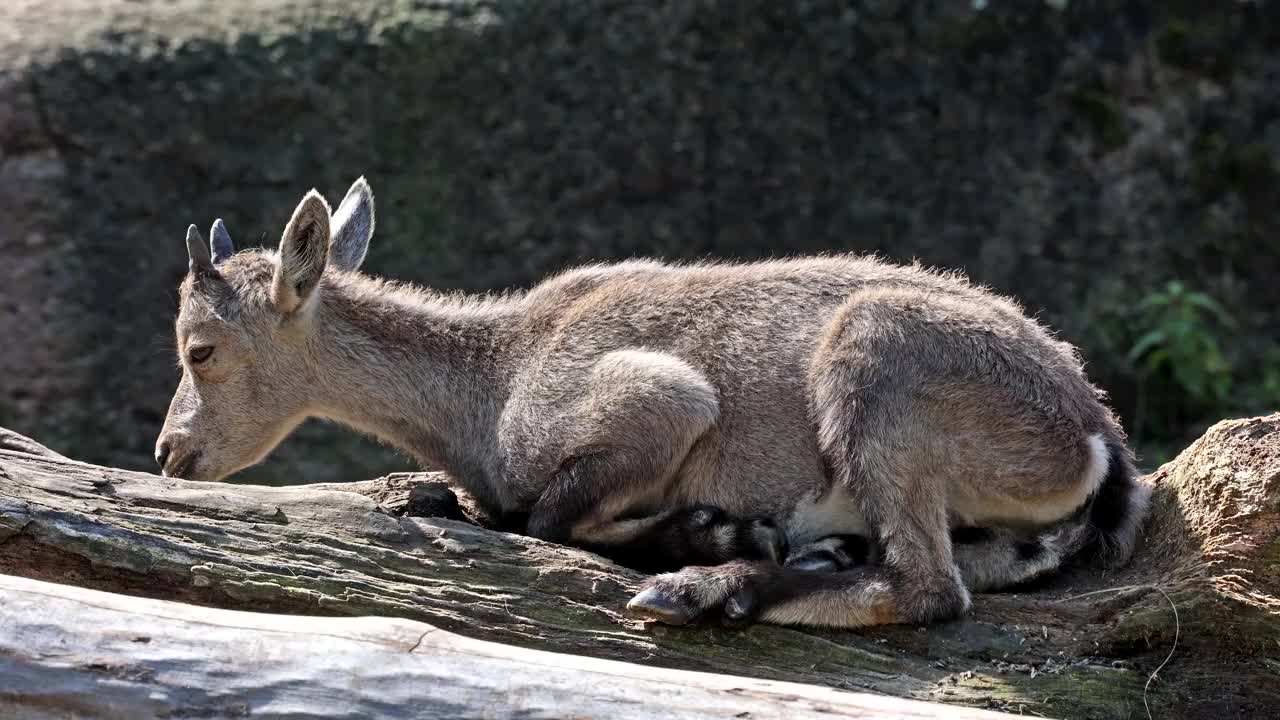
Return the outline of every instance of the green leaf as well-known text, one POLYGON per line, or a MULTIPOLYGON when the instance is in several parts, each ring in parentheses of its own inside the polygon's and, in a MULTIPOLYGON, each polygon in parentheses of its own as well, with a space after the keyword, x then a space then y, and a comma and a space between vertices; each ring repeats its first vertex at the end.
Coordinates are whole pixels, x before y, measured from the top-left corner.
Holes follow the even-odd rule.
POLYGON ((1224 326, 1233 327, 1236 325, 1235 319, 1228 313, 1224 307, 1211 297, 1203 293, 1193 293, 1186 298, 1189 304, 1206 310, 1214 315, 1224 326))
POLYGON ((1149 354, 1146 359, 1145 365, 1147 373, 1153 373, 1158 372, 1161 367, 1169 363, 1169 354, 1167 350, 1163 348, 1158 348, 1149 354))
POLYGON ((1198 338, 1201 346, 1199 354, 1203 356, 1203 364, 1206 368, 1215 369, 1226 369, 1228 364, 1224 355, 1216 338, 1209 335, 1205 335, 1198 338))
POLYGON ((1198 333, 1197 324, 1192 320, 1185 317, 1180 317, 1170 320, 1163 324, 1163 328, 1166 332, 1171 340, 1175 342, 1184 342, 1189 338, 1194 338, 1198 333))
POLYGON ((1172 297, 1166 293, 1162 292, 1155 292, 1147 296, 1140 301, 1137 308, 1141 310, 1146 310, 1169 305, 1172 301, 1172 297))
POLYGON ((1131 348, 1127 357, 1130 362, 1136 361, 1157 345, 1165 343, 1168 337, 1166 332, 1161 328, 1156 328, 1146 333, 1137 340, 1131 348))

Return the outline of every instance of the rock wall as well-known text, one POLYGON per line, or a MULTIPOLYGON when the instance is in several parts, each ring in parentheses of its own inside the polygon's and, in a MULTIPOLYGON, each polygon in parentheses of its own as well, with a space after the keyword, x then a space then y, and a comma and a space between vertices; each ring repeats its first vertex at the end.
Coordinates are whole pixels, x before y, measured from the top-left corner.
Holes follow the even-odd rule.
MULTIPOLYGON (((1138 403, 1132 370, 1122 356, 1133 336, 1129 311, 1147 292, 1176 277, 1221 299, 1238 319, 1230 344, 1246 379, 1274 341, 1280 260, 1275 197, 1280 133, 1280 31, 1272 3, 1036 2, 837 0, 662 0, 472 0, 455 2, 296 0, 260 7, 248 0, 68 0, 54 6, 17 0, 0 10, 0 422, 84 460, 144 469, 176 379, 170 335, 186 225, 224 217, 238 244, 275 243, 291 208, 314 185, 335 202, 356 175, 367 174, 378 197, 379 223, 367 269, 436 286, 471 290, 527 284, 569 262, 647 253, 687 258, 849 249, 959 268, 1024 302, 1085 350, 1092 371, 1128 418, 1138 403)), ((350 479, 404 466, 404 460, 344 431, 309 427, 249 478, 350 479)), ((1169 417, 1168 433, 1198 419, 1169 417)))

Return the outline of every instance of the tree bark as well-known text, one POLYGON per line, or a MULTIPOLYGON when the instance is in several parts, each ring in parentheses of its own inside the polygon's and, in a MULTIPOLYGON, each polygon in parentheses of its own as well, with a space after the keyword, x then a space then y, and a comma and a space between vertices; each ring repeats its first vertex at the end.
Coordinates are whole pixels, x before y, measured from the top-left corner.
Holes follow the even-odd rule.
MULTIPOLYGON (((1082 566, 1018 592, 978 595, 968 618, 927 628, 887 627, 854 632, 830 632, 763 626, 733 632, 709 625, 681 628, 649 626, 627 619, 620 612, 643 576, 584 552, 449 519, 410 516, 405 508, 438 508, 443 476, 401 475, 354 483, 279 488, 190 482, 86 464, 47 453, 23 438, 0 434, 0 573, 118 593, 230 609, 327 616, 386 616, 425 623, 468 638, 663 668, 704 671, 1056 717, 1123 718, 1153 716, 1169 718, 1270 717, 1280 704, 1280 568, 1280 414, 1220 423, 1174 461, 1144 480, 1156 488, 1143 544, 1127 570, 1104 577, 1082 566), (1170 657, 1144 695, 1148 677, 1170 657)), ((28 655, 54 652, 57 634, 100 625, 69 605, 49 635, 32 635, 28 655)), ((309 621, 309 627, 349 628, 347 621, 309 621)))
POLYGON ((106 716, 137 720, 160 717, 222 717, 347 719, 374 717, 476 719, 585 717, 617 720, 767 718, 955 718, 959 720, 999 720, 1010 715, 803 685, 680 671, 526 649, 462 637, 419 622, 390 618, 320 618, 240 612, 105 593, 0 575, 0 631, 0 709, 6 717, 106 716))

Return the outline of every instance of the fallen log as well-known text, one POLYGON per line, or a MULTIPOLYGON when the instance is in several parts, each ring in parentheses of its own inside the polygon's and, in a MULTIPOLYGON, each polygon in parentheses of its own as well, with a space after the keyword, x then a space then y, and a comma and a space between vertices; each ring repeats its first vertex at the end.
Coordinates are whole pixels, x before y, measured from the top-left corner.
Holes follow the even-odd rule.
MULTIPOLYGON (((1280 703, 1280 567, 1280 414, 1220 423, 1175 460, 1144 480, 1154 486, 1154 505, 1142 545, 1128 569, 1104 578, 1082 567, 1017 592, 979 595, 968 618, 927 628, 890 627, 854 632, 829 632, 758 626, 738 632, 711 626, 672 628, 636 623, 620 613, 643 577, 591 554, 450 519, 410 516, 411 496, 434 498, 447 477, 405 474, 344 485, 269 487, 189 482, 80 463, 0 435, 0 573, 118 593, 222 608, 320 616, 385 616, 417 621, 472 639, 662 668, 709 672, 1056 717, 1123 718, 1153 716, 1168 718, 1271 717, 1280 703)), ((68 615, 69 629, 97 627, 68 615)))
POLYGON ((392 618, 323 618, 230 611, 100 592, 0 575, 0 708, 5 717, 62 716, 70 709, 78 716, 130 718, 191 717, 315 718, 329 720, 372 717, 476 719, 586 717, 616 720, 766 718, 954 718, 958 720, 998 720, 1009 715, 798 684, 653 668, 627 663, 539 651, 465 638, 422 623, 392 618))

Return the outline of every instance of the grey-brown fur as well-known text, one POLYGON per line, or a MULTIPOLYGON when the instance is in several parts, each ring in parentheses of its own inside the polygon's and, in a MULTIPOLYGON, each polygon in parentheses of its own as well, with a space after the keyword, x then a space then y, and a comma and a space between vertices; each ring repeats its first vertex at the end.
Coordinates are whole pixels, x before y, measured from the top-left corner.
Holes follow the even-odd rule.
POLYGON ((312 190, 287 225, 279 252, 246 251, 214 264, 200 247, 192 249, 192 272, 182 285, 177 334, 184 373, 156 452, 167 473, 216 480, 260 460, 306 416, 334 419, 410 452, 425 465, 446 469, 493 513, 528 513, 528 532, 540 538, 639 554, 656 538, 700 538, 687 553, 717 562, 655 577, 630 606, 636 613, 675 623, 723 608, 730 619, 843 626, 938 619, 962 613, 970 603, 965 583, 994 588, 1046 571, 1090 545, 1112 566, 1128 558, 1144 506, 1118 424, 1084 376, 1076 353, 1009 302, 952 275, 849 256, 810 257, 747 264, 711 263, 677 266, 642 260, 572 269, 518 295, 452 298, 356 273, 373 227, 373 197, 361 179, 336 213, 312 190), (797 549, 834 535, 868 535, 881 562, 857 567, 788 568, 776 562, 784 540, 797 549), (973 548, 953 549, 949 530, 960 525, 997 529, 973 548), (727 512, 688 532, 687 520, 701 504, 727 512), (1027 542, 1045 548, 1027 559, 1027 542))

